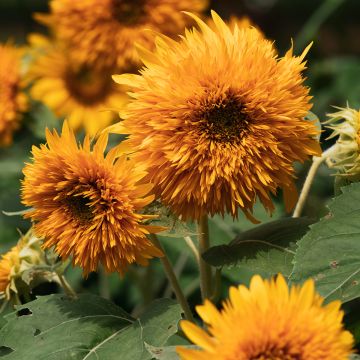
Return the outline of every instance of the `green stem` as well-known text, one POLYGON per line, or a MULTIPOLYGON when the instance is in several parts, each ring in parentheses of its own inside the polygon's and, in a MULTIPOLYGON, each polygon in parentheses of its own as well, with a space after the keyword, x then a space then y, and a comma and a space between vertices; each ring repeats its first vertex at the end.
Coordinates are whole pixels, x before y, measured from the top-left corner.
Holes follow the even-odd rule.
POLYGON ((201 256, 210 246, 209 232, 208 223, 208 219, 207 215, 203 215, 200 219, 198 223, 199 248, 200 258, 199 257, 200 278, 200 284, 202 296, 203 300, 210 297, 212 292, 211 287, 212 278, 212 274, 210 265, 203 260, 201 256))
POLYGON ((217 268, 215 274, 215 284, 213 293, 211 297, 211 301, 215 303, 218 301, 221 295, 221 268, 217 268))
POLYGON ((183 293, 175 274, 172 266, 159 240, 155 234, 150 234, 150 237, 155 246, 156 246, 163 252, 164 256, 160 258, 162 264, 166 275, 171 285, 176 297, 184 312, 185 318, 190 321, 194 321, 194 319, 188 303, 183 293))
POLYGON ((316 174, 320 166, 335 150, 335 145, 324 151, 321 157, 314 157, 312 164, 310 168, 302 189, 297 203, 293 215, 294 218, 300 217, 308 196, 311 187, 316 174))
POLYGON ((108 274, 106 272, 103 266, 100 266, 99 269, 98 273, 99 279, 99 290, 100 296, 106 299, 110 299, 111 298, 110 291, 110 287, 108 274))
POLYGON ((77 294, 76 293, 72 288, 63 275, 58 274, 58 277, 62 287, 67 295, 74 298, 77 298, 77 294))

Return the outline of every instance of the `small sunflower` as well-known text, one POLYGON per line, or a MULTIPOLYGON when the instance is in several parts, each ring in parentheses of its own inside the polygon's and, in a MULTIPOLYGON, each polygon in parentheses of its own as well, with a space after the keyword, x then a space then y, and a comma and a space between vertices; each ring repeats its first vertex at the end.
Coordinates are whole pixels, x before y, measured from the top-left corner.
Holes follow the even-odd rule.
POLYGON ((152 188, 150 184, 141 182, 145 173, 124 155, 118 155, 115 149, 104 156, 104 152, 107 145, 107 135, 101 135, 91 151, 89 136, 86 137, 82 146, 78 146, 74 134, 65 121, 61 135, 46 130, 47 146, 33 147, 33 163, 27 164, 23 171, 25 176, 22 186, 22 198, 24 204, 34 208, 24 216, 31 217, 35 222, 35 230, 39 237, 44 237, 44 248, 54 247, 63 260, 72 255, 74 264, 82 267, 85 275, 97 269, 100 262, 108 272, 117 271, 121 274, 131 262, 147 265, 149 259, 163 254, 147 239, 146 234, 161 230, 157 227, 143 224, 144 220, 151 219, 151 215, 140 214, 140 210, 155 198, 151 195, 146 196, 152 188))
POLYGON ((19 128, 22 114, 27 108, 27 99, 24 93, 22 92, 24 85, 21 74, 21 61, 22 51, 9 44, 0 45, 0 146, 9 146, 12 142, 13 132, 19 128))
POLYGON ((19 256, 20 248, 17 244, 8 252, 1 256, 0 263, 0 294, 8 300, 10 299, 10 289, 12 282, 13 274, 15 274, 19 271, 20 265, 20 260, 19 256))
POLYGON ((329 124, 328 128, 332 129, 334 133, 329 138, 338 137, 335 145, 327 161, 327 164, 338 171, 338 175, 345 177, 352 181, 360 181, 360 111, 348 107, 346 108, 338 108, 339 111, 329 114, 330 119, 325 123, 329 124))
POLYGON ((95 134, 111 124, 114 119, 114 113, 110 110, 123 107, 128 98, 123 90, 115 87, 111 77, 111 70, 98 71, 84 65, 79 65, 63 45, 59 44, 52 46, 43 39, 33 36, 33 46, 39 46, 38 56, 32 65, 29 71, 29 79, 33 81, 33 85, 31 91, 31 97, 44 103, 59 117, 67 117, 71 127, 76 130, 83 128, 90 136, 94 136, 95 134))
MULTIPOLYGON (((12 247, 8 252, 1 256, 0 263, 0 298, 5 298, 5 300, 10 300, 13 294, 21 293, 31 281, 27 284, 21 281, 22 276, 26 271, 30 271, 35 266, 42 265, 46 265, 46 261, 44 251, 41 250, 40 243, 40 239, 34 236, 31 230, 25 235, 22 235, 16 246, 12 247)), ((41 282, 45 280, 52 280, 50 276, 44 277, 44 271, 32 279, 32 282, 41 282)))
POLYGON ((52 0, 50 3, 51 15, 38 15, 38 19, 50 27, 54 24, 57 37, 69 44, 76 57, 80 62, 99 67, 116 67, 120 69, 128 69, 138 64, 138 57, 134 47, 135 42, 147 48, 153 48, 153 34, 147 30, 152 30, 171 36, 175 36, 183 32, 185 28, 190 22, 190 18, 185 16, 184 10, 200 13, 207 5, 207 0, 79 0, 75 1, 69 0, 52 0))
POLYGON ((177 214, 186 219, 199 219, 202 215, 229 212, 236 218, 239 207, 249 218, 257 196, 269 211, 274 210, 270 194, 275 194, 278 187, 284 189, 285 203, 290 211, 298 197, 293 180, 294 173, 293 162, 306 160, 310 155, 319 155, 321 150, 315 137, 318 133, 315 124, 303 119, 311 107, 309 89, 303 85, 304 79, 300 73, 305 69, 304 57, 308 49, 299 57, 293 56, 291 48, 283 58, 278 58, 272 42, 265 39, 256 28, 239 28, 236 24, 232 30, 213 11, 214 31, 193 14, 201 30, 187 31, 185 37, 177 42, 163 36, 156 38, 157 48, 153 53, 140 48, 144 65, 140 75, 130 75, 114 76, 115 81, 133 87, 132 98, 126 110, 121 115, 125 120, 112 130, 129 134, 129 143, 137 151, 133 159, 146 165, 149 171, 148 179, 155 184, 156 195, 177 214))
POLYGON ((197 307, 197 311, 208 327, 208 331, 203 330, 193 323, 186 321, 181 321, 181 327, 190 340, 201 348, 196 350, 178 347, 177 350, 182 360, 348 360, 352 350, 354 341, 350 332, 344 330, 342 325, 343 313, 340 309, 341 301, 335 301, 324 306, 322 298, 315 292, 313 280, 308 280, 302 287, 294 286, 289 290, 285 280, 282 276, 278 276, 276 280, 264 281, 258 276, 254 276, 248 289, 244 286, 230 287, 230 298, 224 304, 223 310, 219 312, 211 302, 205 301, 204 305, 197 307))

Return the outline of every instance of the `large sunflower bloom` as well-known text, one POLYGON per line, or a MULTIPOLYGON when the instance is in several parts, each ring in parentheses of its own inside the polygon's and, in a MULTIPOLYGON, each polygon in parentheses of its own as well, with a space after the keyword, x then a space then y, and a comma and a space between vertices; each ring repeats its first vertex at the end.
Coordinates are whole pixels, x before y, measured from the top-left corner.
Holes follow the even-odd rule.
POLYGON ((343 330, 342 321, 343 313, 340 309, 341 301, 336 301, 324 306, 322 297, 315 293, 313 280, 309 280, 301 287, 294 286, 289 290, 284 278, 279 275, 276 280, 264 281, 258 276, 254 276, 248 289, 244 286, 230 287, 230 298, 224 304, 223 311, 218 311, 212 303, 206 300, 204 305, 197 307, 197 311, 208 327, 207 332, 189 321, 182 321, 181 327, 190 340, 202 349, 196 350, 178 347, 177 350, 183 360, 323 360, 347 360, 352 352, 353 338, 350 332, 343 330))
POLYGON ((22 202, 34 209, 25 215, 35 220, 35 230, 38 236, 45 238, 44 243, 45 249, 54 246, 57 253, 64 259, 72 255, 74 264, 82 267, 85 275, 96 270, 100 261, 108 272, 117 271, 122 274, 128 265, 135 262, 146 266, 149 258, 163 255, 145 236, 150 232, 157 232, 159 228, 143 224, 144 220, 152 217, 138 212, 153 200, 153 195, 146 196, 153 187, 141 181, 145 173, 123 154, 118 159, 116 151, 110 151, 104 158, 104 153, 107 143, 107 135, 101 135, 91 151, 89 137, 85 138, 83 146, 78 146, 73 133, 66 122, 60 137, 56 131, 46 133, 47 143, 39 148, 33 147, 33 163, 27 164, 23 171, 25 176, 22 186, 22 202))
POLYGON ((137 151, 134 157, 137 161, 145 164, 149 170, 149 178, 156 186, 156 194, 176 213, 186 218, 199 219, 202 215, 229 212, 236 217, 239 206, 249 217, 257 196, 269 211, 273 209, 270 193, 275 194, 278 187, 284 189, 286 208, 291 209, 297 197, 293 179, 293 161, 305 161, 309 155, 319 155, 321 149, 314 137, 318 132, 314 124, 303 119, 311 107, 308 88, 302 85, 304 78, 300 75, 305 66, 303 60, 307 50, 299 57, 294 57, 290 49, 283 58, 278 58, 272 43, 264 38, 257 29, 248 27, 240 29, 236 24, 232 30, 213 12, 216 32, 193 15, 202 31, 187 31, 185 37, 178 42, 165 37, 157 37, 157 50, 153 53, 140 49, 145 66, 141 71, 141 75, 125 75, 113 77, 116 81, 133 87, 132 99, 127 109, 121 114, 125 121, 114 127, 114 131, 130 134, 129 141, 137 151))
POLYGON ((27 109, 27 99, 22 90, 24 83, 21 77, 21 58, 22 54, 20 50, 9 44, 0 45, 0 146, 7 146, 12 143, 13 133, 19 127, 22 114, 27 109))
POLYGON ((79 61, 97 67, 117 67, 121 69, 128 69, 138 63, 138 57, 133 44, 138 43, 148 48, 153 48, 153 34, 147 30, 153 30, 171 36, 175 36, 183 32, 190 19, 182 11, 186 10, 198 13, 204 10, 207 4, 208 0, 76 0, 52 0, 50 3, 51 15, 38 15, 39 19, 47 25, 55 24, 55 31, 58 37, 69 44, 79 61))
POLYGON ((114 114, 111 110, 124 106, 128 98, 123 90, 115 87, 111 77, 111 70, 98 71, 86 66, 78 64, 74 59, 73 54, 66 49, 63 45, 59 44, 52 46, 43 39, 33 36, 32 39, 34 47, 39 46, 39 54, 29 70, 29 78, 34 82, 31 91, 31 97, 44 103, 59 117, 67 117, 71 127, 76 130, 84 128, 87 133, 92 136, 112 123, 114 119, 114 114), (38 44, 41 40, 42 44, 38 44))

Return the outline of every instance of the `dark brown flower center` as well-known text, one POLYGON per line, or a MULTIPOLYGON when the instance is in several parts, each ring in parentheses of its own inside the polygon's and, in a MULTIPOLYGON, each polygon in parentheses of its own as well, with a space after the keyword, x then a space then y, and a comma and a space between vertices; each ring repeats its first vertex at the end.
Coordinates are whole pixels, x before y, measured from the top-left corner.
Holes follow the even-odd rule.
POLYGON ((89 204, 89 199, 83 196, 76 196, 74 195, 65 199, 65 205, 70 212, 72 216, 78 220, 81 224, 85 224, 89 222, 93 219, 94 215, 92 207, 89 204))
POLYGON ((291 354, 287 348, 280 349, 274 348, 276 349, 269 349, 261 352, 255 355, 250 357, 249 360, 302 360, 302 356, 299 354, 291 354))
POLYGON ((108 96, 112 89, 112 80, 110 75, 106 73, 99 73, 95 71, 90 70, 85 67, 81 67, 83 68, 77 70, 69 69, 65 75, 64 78, 67 89, 76 100, 85 105, 93 105, 102 102, 108 96))
POLYGON ((202 105, 202 109, 197 116, 200 121, 200 125, 201 131, 207 133, 210 139, 220 142, 236 142, 240 140, 249 123, 249 119, 244 106, 240 100, 235 95, 228 94, 221 98, 215 101, 212 99, 207 101, 202 105))
POLYGON ((141 22, 141 20, 145 14, 145 6, 146 0, 113 0, 112 7, 112 13, 114 18, 121 23, 129 26, 137 24, 141 22))

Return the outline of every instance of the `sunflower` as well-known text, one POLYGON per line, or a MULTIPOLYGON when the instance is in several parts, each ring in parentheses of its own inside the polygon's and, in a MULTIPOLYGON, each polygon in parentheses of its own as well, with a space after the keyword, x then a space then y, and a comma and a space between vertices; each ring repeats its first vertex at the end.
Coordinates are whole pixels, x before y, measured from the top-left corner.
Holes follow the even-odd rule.
POLYGON ((234 26, 232 30, 213 12, 213 20, 216 25, 216 32, 192 14, 202 31, 187 31, 185 37, 177 42, 163 36, 156 39, 157 49, 153 53, 140 48, 144 65, 140 75, 122 75, 113 77, 116 82, 133 86, 132 99, 127 108, 121 115, 125 120, 112 128, 113 132, 129 133, 129 141, 136 151, 134 159, 146 165, 149 171, 148 179, 155 184, 156 195, 177 214, 186 219, 199 219, 202 215, 229 212, 236 218, 239 208, 252 220, 251 212, 257 196, 269 211, 274 210, 270 194, 275 194, 278 187, 284 190, 285 202, 289 211, 298 197, 293 180, 293 161, 305 161, 309 155, 318 155, 321 150, 315 136, 318 132, 314 123, 303 120, 311 106, 309 89, 304 86, 301 72, 306 67, 303 61, 307 48, 300 57, 293 56, 291 48, 283 58, 278 58, 272 43, 264 38, 256 28, 234 26))
POLYGON ((360 181, 360 111, 348 107, 346 108, 338 108, 339 111, 329 114, 330 119, 325 123, 329 124, 328 128, 332 129, 334 133, 328 138, 338 137, 335 145, 331 151, 329 158, 327 160, 327 164, 338 171, 338 175, 345 177, 352 181, 360 181))
POLYGON ((0 263, 0 294, 7 299, 11 298, 10 297, 10 288, 12 280, 13 274, 18 272, 20 267, 20 260, 19 256, 20 248, 17 244, 8 252, 1 256, 0 263))
POLYGON ((258 276, 254 276, 251 281, 249 290, 244 285, 230 288, 230 297, 224 304, 223 311, 218 311, 212 303, 206 300, 203 306, 197 306, 197 311, 208 327, 208 332, 187 321, 181 321, 181 327, 190 340, 202 348, 197 350, 178 347, 177 350, 182 360, 332 360, 347 360, 352 352, 353 338, 350 332, 343 330, 342 321, 343 313, 340 309, 341 301, 335 301, 325 306, 321 297, 315 292, 313 280, 308 280, 302 287, 294 286, 289 290, 285 280, 282 276, 278 276, 276 280, 264 281, 258 276))
POLYGON ((12 142, 13 132, 19 128, 22 113, 27 109, 27 99, 23 91, 24 83, 21 77, 21 61, 22 51, 9 44, 0 45, 0 146, 9 146, 12 142))
POLYGON ((104 152, 107 145, 107 136, 102 134, 91 150, 89 136, 85 138, 83 145, 78 146, 74 134, 65 121, 61 135, 46 130, 47 146, 33 147, 33 163, 27 164, 23 170, 25 177, 22 184, 22 199, 24 204, 34 208, 24 216, 31 217, 35 222, 35 230, 39 237, 45 237, 44 248, 54 247, 63 260, 72 255, 74 265, 82 266, 85 276, 92 271, 96 271, 99 261, 108 272, 117 271, 122 274, 128 265, 135 262, 146 266, 149 258, 163 255, 145 236, 151 232, 158 232, 161 228, 143 224, 143 220, 152 219, 152 215, 142 215, 139 211, 153 200, 153 195, 146 196, 152 188, 150 184, 142 182, 145 173, 124 155, 119 155, 115 149, 104 156, 104 152))
POLYGON ((23 274, 28 271, 39 265, 47 265, 47 263, 44 251, 40 248, 40 239, 34 236, 31 229, 26 235, 22 235, 16 246, 12 247, 9 251, 1 256, 0 263, 0 298, 4 298, 9 301, 13 295, 19 293, 26 291, 26 286, 31 283, 40 283, 44 281, 49 281, 53 280, 53 275, 45 274, 44 268, 40 273, 33 272, 29 283, 24 283, 21 279, 23 274))
POLYGON ((33 83, 31 91, 31 97, 44 103, 59 117, 67 117, 71 127, 76 130, 83 128, 90 136, 94 136, 98 132, 111 124, 114 119, 114 114, 110 110, 123 107, 128 98, 123 89, 116 88, 111 78, 111 70, 98 71, 84 65, 77 64, 72 55, 62 44, 58 43, 52 46, 46 40, 34 36, 31 38, 33 47, 39 46, 38 56, 32 65, 29 72, 29 78, 33 83))
POLYGON ((50 5, 51 11, 50 15, 37 15, 38 19, 50 27, 55 24, 55 34, 62 40, 69 44, 77 59, 83 63, 102 68, 115 66, 119 69, 128 69, 138 64, 138 57, 134 47, 135 42, 147 48, 153 48, 153 34, 147 30, 151 30, 173 36, 183 32, 190 19, 182 11, 186 10, 198 13, 204 10, 207 5, 208 0, 80 0, 76 1, 70 0, 51 0, 50 5))

